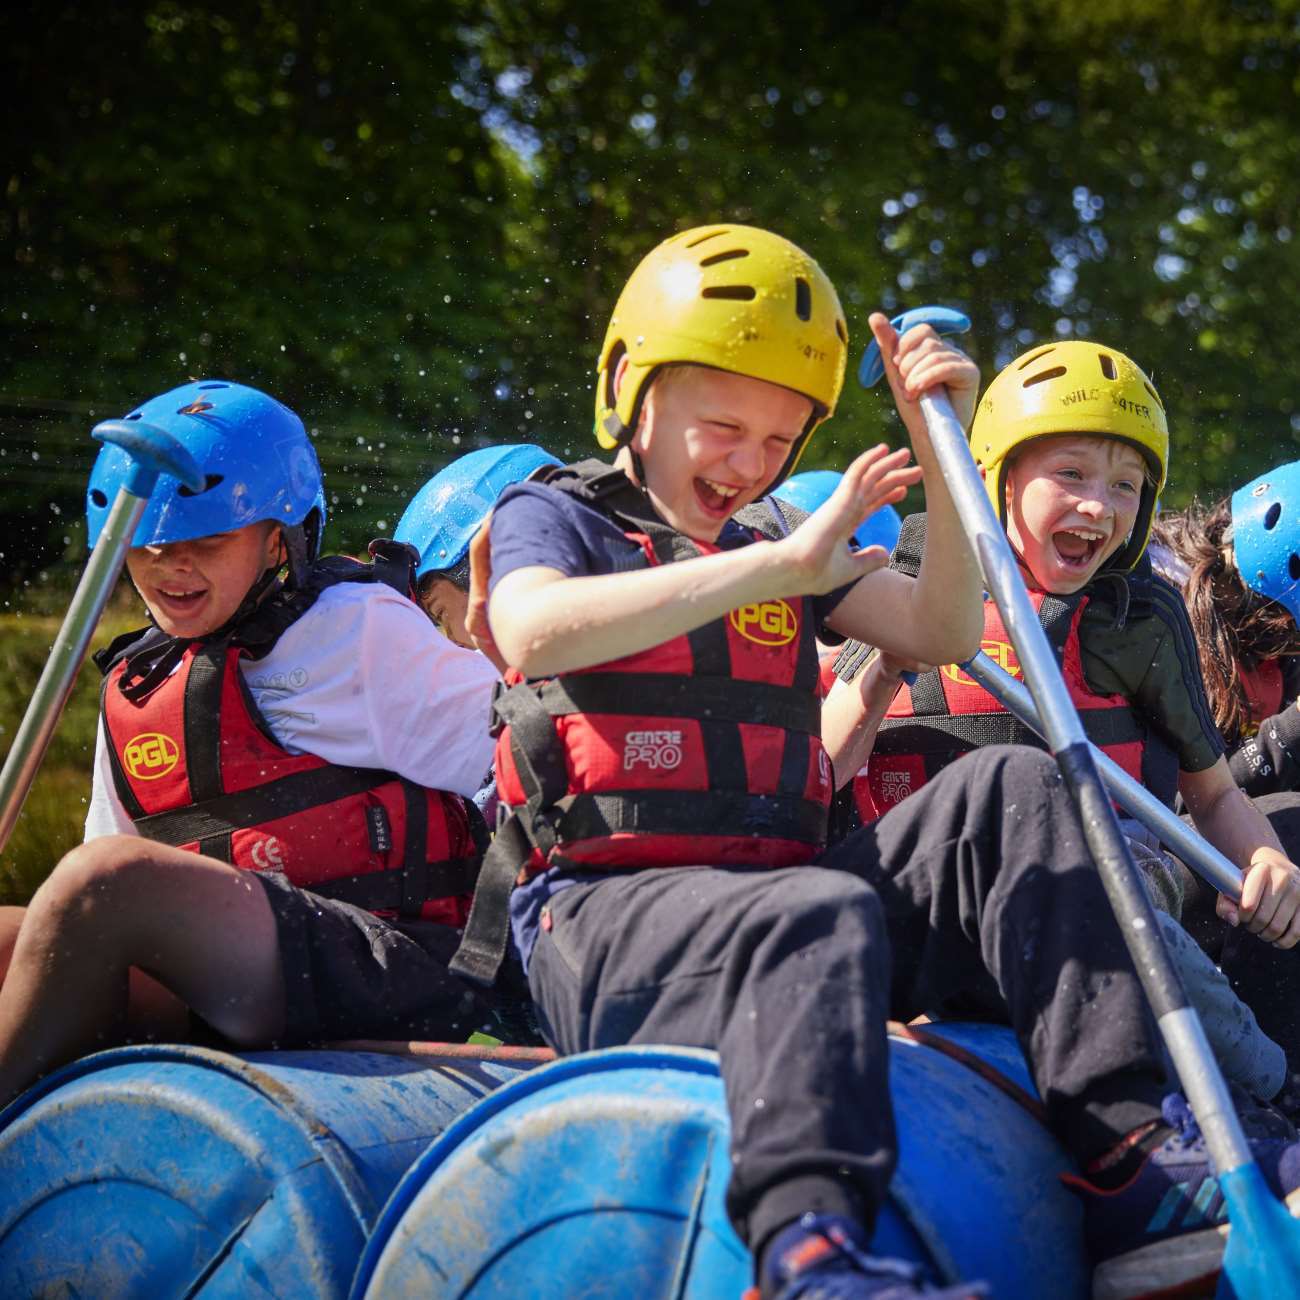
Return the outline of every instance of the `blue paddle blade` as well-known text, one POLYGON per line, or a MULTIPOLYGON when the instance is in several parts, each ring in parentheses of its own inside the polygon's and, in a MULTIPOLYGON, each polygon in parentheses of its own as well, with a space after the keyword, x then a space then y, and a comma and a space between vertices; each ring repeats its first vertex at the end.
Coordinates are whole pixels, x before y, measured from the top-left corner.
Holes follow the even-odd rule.
POLYGON ((1300 1220, 1294 1219, 1270 1191, 1257 1164, 1252 1162, 1219 1177, 1219 1183, 1227 1204, 1231 1226, 1215 1300, 1277 1300, 1281 1297, 1300 1297, 1300 1220))
MULTIPOLYGON (((964 333, 970 329, 971 321, 965 314, 957 310, 936 305, 929 305, 911 309, 894 317, 891 322, 900 335, 915 325, 930 324, 940 336, 964 333)), ((874 387, 884 375, 884 366, 878 345, 873 338, 865 350, 858 369, 858 381, 864 388, 874 387)))

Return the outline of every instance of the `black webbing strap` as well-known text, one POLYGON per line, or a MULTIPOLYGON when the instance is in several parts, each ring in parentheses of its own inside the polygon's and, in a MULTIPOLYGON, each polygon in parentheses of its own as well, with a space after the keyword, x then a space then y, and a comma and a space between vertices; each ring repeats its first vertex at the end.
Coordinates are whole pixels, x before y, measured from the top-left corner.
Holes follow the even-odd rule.
POLYGON ((494 728, 504 723, 510 727, 511 751, 517 775, 525 797, 525 805, 515 813, 527 823, 529 836, 547 855, 554 844, 554 834, 543 816, 543 810, 554 807, 567 793, 568 777, 564 749, 549 713, 529 685, 521 684, 504 690, 498 688, 493 700, 494 728))
POLYGON ((404 916, 419 917, 424 901, 432 896, 428 893, 430 865, 427 861, 428 839, 428 794, 425 789, 403 778, 401 784, 405 816, 405 831, 401 872, 402 888, 402 901, 398 910, 404 916))
MULTIPOLYGON (((1044 743, 1039 736, 1008 712, 999 711, 987 713, 894 718, 882 722, 875 746, 875 753, 932 754, 953 752, 953 740, 962 742, 962 749, 999 744, 1025 744, 1043 748, 1044 743)), ((1139 742, 1146 738, 1146 732, 1130 710, 1125 708, 1079 709, 1080 719, 1090 740, 1099 747, 1139 742)))
POLYGON ((844 644, 833 663, 833 673, 840 679, 847 682, 853 681, 866 665, 874 652, 874 647, 855 640, 848 640, 844 644))
POLYGON ((416 600, 416 571, 419 561, 419 552, 408 544, 388 538, 378 538, 370 541, 368 547, 374 579, 411 600, 416 600))
POLYGON ((402 780, 394 773, 373 769, 330 766, 296 773, 250 789, 224 794, 183 807, 148 815, 134 821, 139 834, 158 842, 179 846, 254 826, 373 789, 385 783, 402 780))
POLYGON ((474 889, 479 873, 479 857, 449 859, 435 863, 422 862, 416 870, 406 863, 402 867, 312 882, 304 887, 312 893, 354 905, 370 911, 391 911, 418 918, 423 901, 471 893, 474 889), (418 893, 419 902, 413 905, 410 900, 418 893))
POLYGON ((944 692, 939 670, 935 669, 919 675, 907 688, 910 692, 913 716, 926 717, 944 715, 949 712, 949 706, 944 692))
MULTIPOLYGON (((229 643, 220 641, 197 646, 185 684, 183 718, 186 770, 192 808, 205 806, 225 794, 221 768, 221 725, 223 689, 229 643)), ((227 826, 178 841, 183 844, 197 838, 199 853, 227 862, 233 861, 231 828, 227 826)))
POLYGON ((728 838, 747 836, 797 841, 818 845, 824 842, 828 812, 822 805, 795 795, 760 795, 736 791, 631 790, 569 797, 562 803, 558 826, 559 836, 567 842, 606 837, 619 832, 728 838))
POLYGON ((482 862, 467 923, 458 950, 449 965, 451 973, 480 987, 489 988, 496 982, 510 940, 509 900, 521 870, 531 854, 532 846, 519 816, 510 816, 501 824, 482 862))
POLYGON ((550 717, 582 714, 681 717, 704 723, 756 724, 777 727, 807 735, 820 735, 820 710, 812 691, 801 692, 768 683, 725 678, 703 678, 680 674, 610 674, 577 674, 553 680, 531 690, 550 717))

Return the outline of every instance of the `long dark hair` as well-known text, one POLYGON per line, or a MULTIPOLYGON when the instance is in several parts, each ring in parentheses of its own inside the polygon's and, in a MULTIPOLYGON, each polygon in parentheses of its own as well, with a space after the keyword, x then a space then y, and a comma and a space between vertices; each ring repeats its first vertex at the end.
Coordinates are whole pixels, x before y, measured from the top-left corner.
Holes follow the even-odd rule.
POLYGON ((1229 745, 1243 738, 1251 722, 1251 712, 1239 670, 1255 670, 1260 664, 1287 654, 1300 653, 1300 630, 1285 607, 1259 595, 1245 586, 1231 557, 1231 502, 1226 498, 1206 509, 1195 503, 1183 512, 1160 516, 1153 531, 1153 542, 1170 550, 1188 569, 1183 592, 1198 650, 1203 677, 1216 724, 1229 745))

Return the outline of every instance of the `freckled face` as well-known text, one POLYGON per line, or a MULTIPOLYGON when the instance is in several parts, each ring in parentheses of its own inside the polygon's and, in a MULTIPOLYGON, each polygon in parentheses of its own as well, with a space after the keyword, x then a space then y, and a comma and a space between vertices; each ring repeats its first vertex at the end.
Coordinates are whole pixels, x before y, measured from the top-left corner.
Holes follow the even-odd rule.
POLYGON ((1144 460, 1134 448, 1115 439, 1084 435, 1066 435, 1035 440, 1014 456, 1006 471, 1007 533, 1021 560, 1041 589, 1064 596, 1082 589, 1128 538, 1137 517, 1144 475, 1144 460))
POLYGON ((280 530, 272 521, 260 521, 237 530, 181 542, 133 548, 128 553, 126 563, 130 577, 159 627, 170 636, 199 637, 218 629, 232 617, 257 579, 269 568, 278 568, 285 560, 280 530))
POLYGON ((760 497, 781 470, 813 411, 810 399, 790 389, 766 381, 694 365, 674 367, 655 381, 646 399, 642 420, 631 446, 641 455, 647 491, 665 520, 678 531, 697 540, 712 542, 730 515, 760 497))

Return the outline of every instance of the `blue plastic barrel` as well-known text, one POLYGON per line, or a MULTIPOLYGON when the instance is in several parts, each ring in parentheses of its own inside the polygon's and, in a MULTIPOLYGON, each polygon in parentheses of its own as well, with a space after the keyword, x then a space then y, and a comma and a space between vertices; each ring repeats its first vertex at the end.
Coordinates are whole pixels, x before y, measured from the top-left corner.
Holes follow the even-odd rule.
MULTIPOLYGON (((729 1129, 715 1055, 678 1049, 625 1048, 566 1058, 511 1083, 459 1118, 407 1172, 386 1207, 358 1266, 353 1300, 394 1300, 398 1297, 619 1297, 733 1300, 751 1283, 751 1260, 725 1216, 729 1129)), ((999 1297, 1081 1300, 1089 1290, 1078 1205, 1056 1178, 1071 1166, 1067 1156, 1031 1112, 1035 1098, 1013 1096, 1029 1080, 1011 1032, 992 1026, 963 1026, 953 1037, 983 1062, 1015 1061, 1019 1076, 1008 1089, 933 1047, 891 1036, 891 1084, 900 1141, 900 1165, 876 1228, 874 1250, 926 1263, 941 1280, 985 1278, 999 1297)))
POLYGON ((470 1059, 447 1061, 363 1052, 271 1052, 240 1057, 193 1047, 130 1047, 90 1056, 48 1077, 0 1115, 0 1296, 295 1298, 346 1297, 360 1252, 384 1202, 408 1165, 459 1115, 498 1086, 526 1072, 517 1066, 470 1059))

